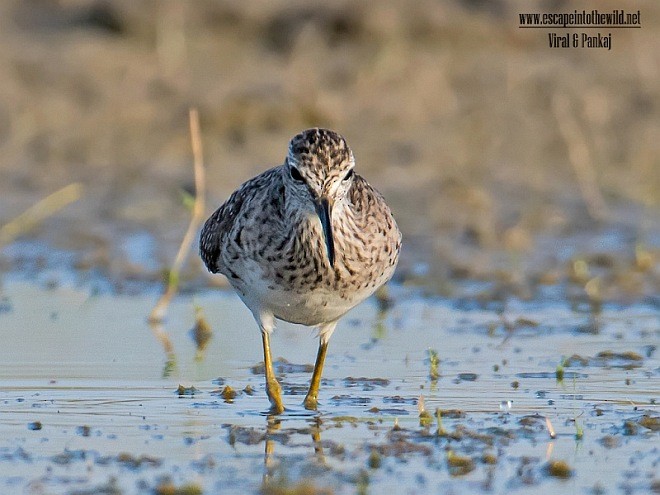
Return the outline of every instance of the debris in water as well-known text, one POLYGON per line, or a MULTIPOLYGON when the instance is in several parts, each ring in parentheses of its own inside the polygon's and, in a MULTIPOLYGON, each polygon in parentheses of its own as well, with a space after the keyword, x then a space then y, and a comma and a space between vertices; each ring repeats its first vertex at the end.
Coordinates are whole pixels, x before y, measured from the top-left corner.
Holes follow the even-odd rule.
POLYGON ((573 474, 573 470, 567 462, 560 460, 550 460, 545 467, 547 473, 551 476, 563 479, 569 479, 573 474))
POLYGON ((179 385, 176 391, 176 392, 180 397, 185 396, 194 396, 195 394, 201 392, 193 386, 188 387, 182 386, 184 385, 179 385))
POLYGON ((449 470, 450 475, 455 476, 461 476, 469 473, 475 469, 475 464, 471 457, 454 454, 456 453, 450 450, 447 453, 447 462, 449 470))
POLYGON ((226 385, 223 389, 220 394, 223 398, 225 402, 229 403, 233 403, 233 401, 236 397, 238 395, 236 391, 230 386, 226 385))
POLYGON ((556 437, 556 433, 554 428, 549 418, 547 417, 545 417, 546 426, 550 437, 551 439, 555 439, 556 437))
POLYGON ((433 349, 428 349, 427 354, 428 352, 429 370, 429 378, 432 380, 436 380, 440 378, 440 374, 439 369, 440 359, 437 351, 433 349))
POLYGON ((120 452, 116 457, 116 462, 132 469, 138 469, 146 465, 152 467, 158 467, 163 463, 162 459, 147 455, 141 455, 138 457, 126 452, 120 452))
POLYGON ((436 410, 436 417, 438 426, 437 429, 436 434, 439 436, 446 436, 447 432, 444 428, 442 424, 442 411, 439 407, 436 410))
POLYGON ((154 495, 202 495, 203 491, 199 485, 192 483, 187 484, 183 485, 177 487, 173 482, 169 481, 161 481, 153 490, 154 495))
POLYGON ((557 365, 555 374, 556 378, 556 381, 559 383, 563 382, 564 376, 564 372, 565 360, 562 356, 562 358, 559 364, 557 365))
POLYGON ((368 461, 368 466, 372 469, 377 469, 381 467, 382 463, 382 458, 378 451, 376 449, 372 449, 369 456, 368 461))
POLYGON ((90 427, 86 425, 81 425, 83 426, 78 426, 76 429, 76 433, 84 437, 89 437, 91 433, 91 429, 90 427))
POLYGON ((637 424, 643 427, 651 430, 655 432, 660 431, 660 416, 654 416, 644 415, 636 420, 637 424))
POLYGON ((430 412, 426 410, 425 406, 424 397, 420 396, 418 401, 419 421, 420 426, 425 427, 430 426, 433 422, 433 417, 430 412))

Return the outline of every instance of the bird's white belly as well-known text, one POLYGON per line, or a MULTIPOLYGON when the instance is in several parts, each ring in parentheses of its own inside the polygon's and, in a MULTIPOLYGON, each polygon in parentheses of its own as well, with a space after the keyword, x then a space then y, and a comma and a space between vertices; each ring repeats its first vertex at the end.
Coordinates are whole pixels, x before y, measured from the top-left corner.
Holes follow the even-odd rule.
POLYGON ((324 323, 333 321, 339 318, 371 294, 369 293, 359 294, 352 294, 349 299, 343 299, 333 292, 322 289, 311 290, 304 293, 300 293, 284 290, 276 286, 275 288, 267 288, 260 295, 261 307, 273 313, 276 318, 286 321, 310 326, 314 326, 324 323))
POLYGON ((239 281, 231 281, 245 304, 253 311, 266 311, 272 313, 276 318, 286 321, 311 326, 318 325, 336 320, 372 294, 375 290, 369 289, 355 292, 341 297, 337 292, 323 287, 301 292, 294 291, 273 283, 260 277, 257 270, 243 270, 244 278, 239 281))

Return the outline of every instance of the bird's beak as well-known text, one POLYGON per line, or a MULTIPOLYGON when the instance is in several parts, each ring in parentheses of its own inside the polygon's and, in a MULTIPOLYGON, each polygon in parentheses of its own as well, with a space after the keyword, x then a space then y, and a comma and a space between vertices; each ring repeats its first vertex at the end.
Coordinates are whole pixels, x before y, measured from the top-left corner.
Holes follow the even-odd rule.
POLYGON ((323 231, 329 263, 331 267, 334 267, 335 255, 333 234, 331 221, 332 205, 330 201, 327 198, 323 197, 315 204, 317 214, 320 220, 323 231))

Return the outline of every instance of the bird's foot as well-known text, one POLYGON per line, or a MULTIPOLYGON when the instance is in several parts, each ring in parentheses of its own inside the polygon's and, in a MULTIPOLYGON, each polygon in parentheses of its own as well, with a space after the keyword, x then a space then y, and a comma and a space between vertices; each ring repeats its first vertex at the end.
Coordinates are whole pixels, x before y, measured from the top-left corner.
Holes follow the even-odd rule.
POLYGON ((281 396, 281 387, 277 381, 275 380, 267 382, 267 393, 269 400, 271 404, 270 413, 273 414, 280 414, 284 412, 284 408, 281 396))
POLYGON ((317 397, 312 395, 308 394, 305 399, 303 404, 304 404, 305 409, 315 411, 317 410, 318 402, 317 397))

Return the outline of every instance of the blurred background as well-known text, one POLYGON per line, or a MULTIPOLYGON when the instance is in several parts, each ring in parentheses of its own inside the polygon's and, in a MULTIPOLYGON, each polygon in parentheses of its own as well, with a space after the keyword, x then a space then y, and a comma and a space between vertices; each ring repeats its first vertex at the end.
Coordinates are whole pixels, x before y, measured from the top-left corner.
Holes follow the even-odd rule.
MULTIPOLYGON (((518 2, 503 0, 406 1, 185 1, 5 0, 0 5, 0 227, 8 225, 44 197, 76 183, 69 205, 42 213, 43 220, 18 222, 21 227, 0 237, 0 270, 58 284, 63 268, 73 270, 75 280, 122 292, 139 291, 160 280, 174 257, 191 215, 182 198, 195 191, 187 111, 193 106, 199 109, 206 167, 209 215, 243 181, 283 161, 289 138, 306 127, 323 126, 342 132, 355 152, 359 171, 386 196, 404 234, 404 251, 396 280, 442 296, 533 297, 548 287, 571 288, 592 298, 625 300, 658 296, 660 164, 660 4, 656 1, 597 1, 598 10, 640 9, 642 29, 612 29, 612 49, 550 49, 546 29, 518 29, 518 12, 572 12, 585 4, 570 1, 518 2)), ((194 247, 182 279, 185 289, 223 283, 206 275, 194 247)))

